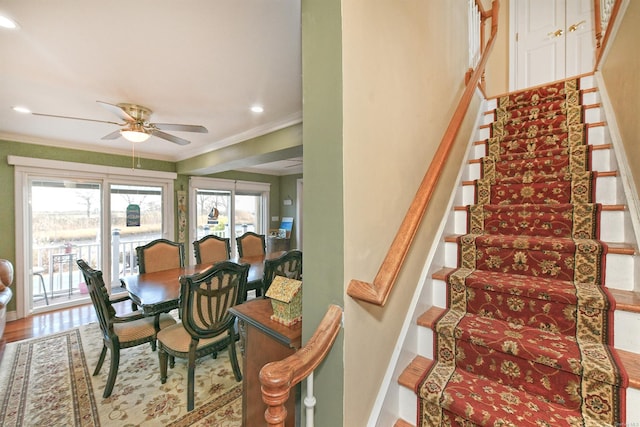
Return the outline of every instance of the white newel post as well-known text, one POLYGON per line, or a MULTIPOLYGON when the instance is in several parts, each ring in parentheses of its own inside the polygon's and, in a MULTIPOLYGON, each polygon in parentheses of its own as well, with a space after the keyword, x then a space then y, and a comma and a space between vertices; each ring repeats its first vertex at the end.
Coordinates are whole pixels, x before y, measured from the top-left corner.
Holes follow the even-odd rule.
POLYGON ((306 410, 306 427, 314 427, 314 409, 316 404, 316 400, 313 391, 313 377, 314 373, 312 371, 306 379, 306 396, 304 399, 304 403, 306 410))

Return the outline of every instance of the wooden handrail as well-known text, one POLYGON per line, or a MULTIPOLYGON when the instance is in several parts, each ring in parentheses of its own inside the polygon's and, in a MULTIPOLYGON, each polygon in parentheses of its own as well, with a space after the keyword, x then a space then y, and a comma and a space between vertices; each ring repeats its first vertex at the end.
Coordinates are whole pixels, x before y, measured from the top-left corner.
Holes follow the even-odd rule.
POLYGON ((490 38, 478 64, 467 83, 463 94, 430 165, 405 216, 380 268, 372 284, 352 278, 347 289, 347 294, 353 298, 377 305, 384 306, 392 289, 434 192, 465 115, 471 102, 476 86, 482 75, 496 38, 498 22, 499 0, 494 0, 492 4, 491 15, 492 22, 490 38))
POLYGON ((262 399, 268 406, 265 412, 265 419, 268 426, 284 427, 284 423, 287 415, 285 404, 289 397, 291 388, 310 375, 323 360, 331 348, 340 330, 342 319, 342 308, 336 305, 330 305, 324 317, 316 330, 305 346, 287 358, 264 365, 260 371, 259 378, 261 383, 262 399))

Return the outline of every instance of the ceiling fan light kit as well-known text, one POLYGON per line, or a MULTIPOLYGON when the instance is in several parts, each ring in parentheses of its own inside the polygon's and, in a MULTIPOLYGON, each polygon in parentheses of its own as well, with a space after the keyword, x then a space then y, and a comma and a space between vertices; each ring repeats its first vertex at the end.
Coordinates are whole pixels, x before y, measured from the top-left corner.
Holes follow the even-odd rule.
POLYGON ((101 139, 106 140, 117 139, 120 135, 131 142, 143 142, 150 138, 152 135, 179 145, 188 145, 190 141, 165 132, 163 130, 174 131, 204 133, 208 133, 207 127, 199 125, 192 125, 168 123, 153 123, 149 122, 152 112, 150 109, 136 104, 122 103, 116 105, 100 101, 96 101, 101 105, 113 113, 121 119, 123 123, 102 120, 38 113, 32 113, 33 115, 57 118, 70 119, 113 124, 123 127, 106 135, 101 139))
POLYGON ((120 134, 126 139, 131 142, 136 143, 143 142, 150 138, 151 134, 146 131, 142 125, 138 124, 133 124, 127 128, 120 130, 120 134))

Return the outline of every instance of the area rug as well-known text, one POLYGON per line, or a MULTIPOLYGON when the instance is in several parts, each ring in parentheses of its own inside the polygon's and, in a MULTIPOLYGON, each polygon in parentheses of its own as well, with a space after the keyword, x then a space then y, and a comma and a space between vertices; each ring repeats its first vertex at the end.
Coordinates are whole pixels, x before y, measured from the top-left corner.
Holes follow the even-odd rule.
POLYGON ((102 396, 108 373, 109 355, 99 375, 92 376, 102 345, 101 335, 97 322, 54 335, 7 344, 0 366, 0 425, 5 427, 18 426, 207 426, 233 427, 241 425, 241 406, 242 383, 235 381, 226 350, 222 352, 214 359, 208 356, 198 360, 196 368, 195 391, 195 409, 190 413, 186 411, 187 389, 187 375, 186 360, 176 359, 175 368, 169 369, 166 383, 161 385, 157 352, 153 352, 148 344, 121 350, 119 370, 112 395, 104 400, 102 396))

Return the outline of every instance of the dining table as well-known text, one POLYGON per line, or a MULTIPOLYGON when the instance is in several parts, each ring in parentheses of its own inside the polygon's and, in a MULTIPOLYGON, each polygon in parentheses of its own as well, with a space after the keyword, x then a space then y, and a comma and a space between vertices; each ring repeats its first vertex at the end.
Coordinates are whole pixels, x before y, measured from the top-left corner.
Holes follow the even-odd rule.
MULTIPOLYGON (((133 303, 137 305, 145 314, 152 315, 169 311, 178 307, 180 294, 180 277, 199 273, 211 267, 213 263, 198 264, 158 271, 124 276, 120 279, 130 296, 133 303)), ((286 251, 276 251, 264 255, 240 258, 234 257, 229 260, 237 263, 250 265, 247 282, 247 289, 260 289, 264 270, 264 260, 281 257, 286 251)))

